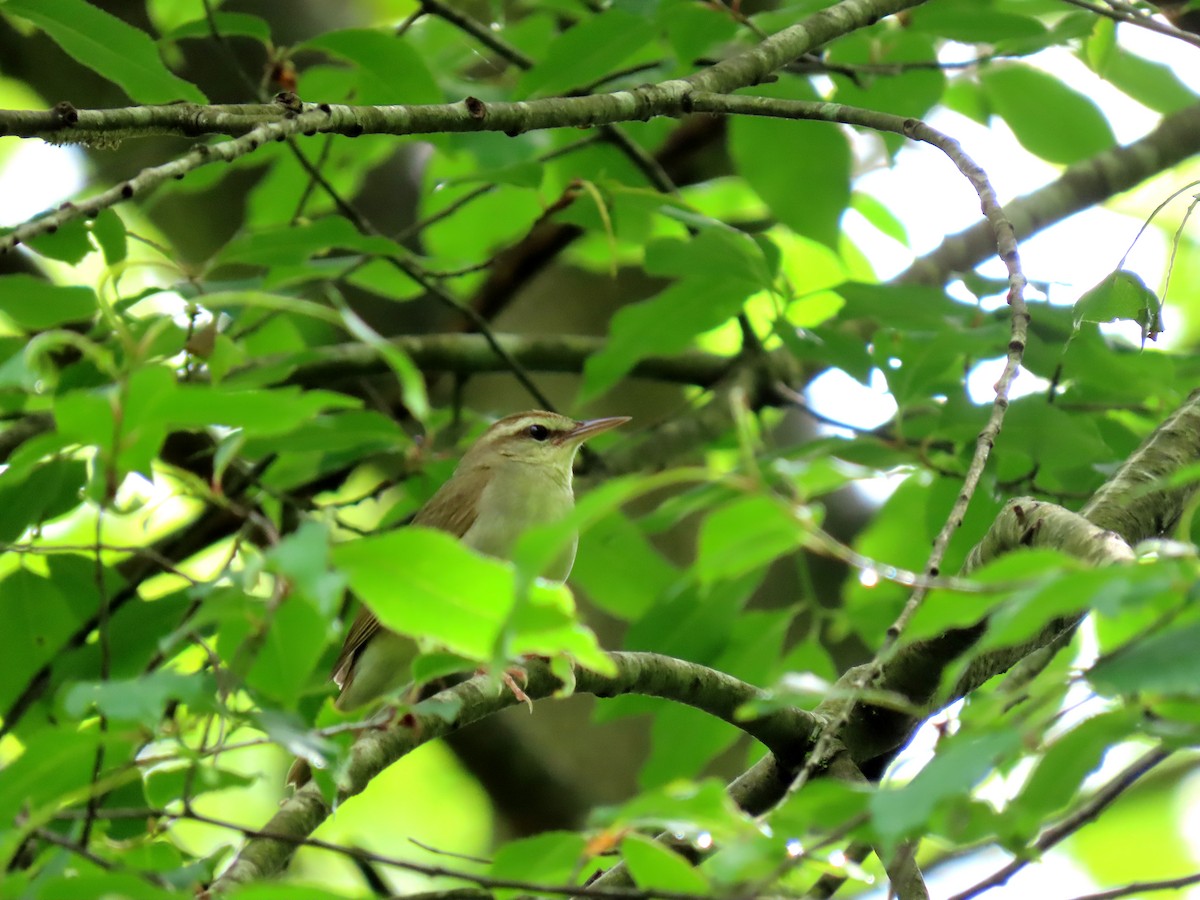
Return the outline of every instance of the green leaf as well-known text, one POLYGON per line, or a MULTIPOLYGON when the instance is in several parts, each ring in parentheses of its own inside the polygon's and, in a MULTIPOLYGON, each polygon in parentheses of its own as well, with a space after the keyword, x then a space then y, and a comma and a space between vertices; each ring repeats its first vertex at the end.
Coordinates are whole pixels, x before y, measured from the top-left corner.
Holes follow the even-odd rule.
POLYGON ((350 29, 326 33, 301 45, 302 48, 323 50, 354 64, 358 75, 357 103, 367 105, 402 104, 429 104, 442 102, 444 98, 423 59, 406 39, 382 32, 364 29, 350 29))
POLYGON ((552 40, 532 69, 522 75, 516 96, 549 95, 583 87, 615 70, 633 54, 655 37, 654 23, 648 18, 614 8, 583 20, 552 40))
POLYGON ((1068 807, 1073 801, 1085 778, 1100 767, 1108 750, 1136 730, 1137 716, 1131 709, 1125 709, 1099 715, 1084 721, 1054 740, 1039 760, 1018 796, 1005 808, 1005 818, 1013 818, 1027 835, 1035 834, 1047 818, 1068 807))
POLYGON ((1147 337, 1154 338, 1162 332, 1161 303, 1156 295, 1136 273, 1123 270, 1117 270, 1104 278, 1100 283, 1083 294, 1076 303, 1074 309, 1074 318, 1076 331, 1082 322, 1103 323, 1124 320, 1139 323, 1143 332, 1143 340, 1147 337))
POLYGON ((209 673, 185 674, 164 669, 132 679, 76 683, 67 690, 63 699, 63 706, 69 716, 78 719, 91 714, 93 709, 115 721, 153 725, 161 720, 168 701, 180 701, 195 710, 211 710, 216 689, 215 678, 209 673))
POLYGON ((180 384, 170 395, 170 403, 161 410, 162 420, 174 427, 199 427, 218 426, 244 429, 247 435, 279 435, 304 426, 320 412, 331 409, 352 408, 361 404, 357 399, 336 392, 317 390, 305 391, 295 386, 257 391, 242 391, 180 384))
MULTIPOLYGON (((834 101, 848 105, 866 108, 908 118, 922 118, 941 100, 947 77, 941 69, 917 66, 902 68, 907 63, 923 63, 938 59, 938 48, 933 37, 905 28, 882 31, 858 31, 835 43, 829 48, 828 57, 831 66, 854 65, 899 64, 900 70, 885 77, 861 79, 838 79, 834 101)), ((910 142, 908 138, 891 132, 875 132, 875 137, 881 137, 892 155, 910 142)), ((968 15, 973 16, 982 12, 973 6, 968 15)))
POLYGON ((685 350, 696 336, 722 324, 740 312, 748 295, 771 287, 772 276, 761 247, 745 234, 720 227, 706 229, 689 241, 659 240, 646 248, 646 269, 653 274, 676 277, 680 279, 653 298, 622 308, 611 321, 609 340, 603 350, 587 358, 579 401, 584 403, 610 388, 641 359, 652 354, 671 354, 685 350))
POLYGON ((0 655, 6 662, 0 669, 0 707, 5 709, 25 688, 30 676, 58 653, 62 645, 83 620, 83 615, 73 610, 59 585, 26 569, 17 569, 0 582, 4 603, 5 627, 0 630, 0 655))
MULTIPOLYGON (((258 647, 251 667, 246 675, 247 684, 283 705, 292 705, 308 684, 310 676, 321 660, 329 634, 329 620, 312 604, 289 600, 275 611, 263 641, 258 647)), ((330 579, 340 582, 340 576, 329 572, 330 579)))
POLYGON ((736 727, 703 712, 686 705, 659 703, 655 704, 655 713, 651 726, 651 751, 638 775, 638 785, 643 789, 658 787, 679 780, 699 777, 716 756, 734 744, 742 734, 736 727))
POLYGON ((681 856, 659 842, 641 834, 631 834, 621 842, 621 853, 637 886, 649 893, 659 890, 684 892, 703 895, 708 893, 710 888, 708 881, 699 870, 681 856))
POLYGON ((639 618, 654 602, 681 578, 681 573, 651 546, 640 529, 620 513, 604 517, 581 535, 579 550, 571 575, 572 583, 585 591, 590 601, 610 614, 626 620, 639 618))
MULTIPOLYGON (((583 835, 570 832, 548 832, 531 837, 512 841, 500 847, 494 856, 489 874, 492 878, 557 885, 569 884, 573 882, 586 853, 586 841, 583 835)), ((509 900, 528 892, 498 888, 493 891, 499 900, 509 900)))
POLYGON ((94 249, 88 237, 88 233, 84 219, 75 219, 57 228, 54 232, 37 237, 27 242, 28 246, 42 256, 76 265, 94 249))
POLYGON ((155 104, 183 100, 205 104, 206 98, 194 85, 175 76, 163 65, 154 42, 148 35, 109 13, 81 0, 5 0, 4 11, 26 19, 45 32, 69 55, 104 78, 118 84, 130 98, 140 103, 155 104))
MULTIPOLYGON (((841 232, 841 216, 850 200, 851 154, 847 139, 837 127, 828 123, 743 116, 731 118, 729 148, 738 171, 781 223, 798 233, 836 250, 841 232), (781 152, 781 148, 794 148, 793 152, 781 152)), ((757 89, 769 96, 808 100, 819 100, 811 88, 794 85, 766 85, 757 89)))
POLYGON ((737 21, 723 10, 714 7, 680 2, 670 4, 662 13, 662 21, 679 68, 688 70, 715 47, 733 38, 737 32, 737 21))
POLYGON ((1049 162, 1066 165, 1086 159, 1115 145, 1115 137, 1105 117, 1091 99, 1067 86, 1058 78, 1030 66, 1015 63, 989 65, 981 74, 981 81, 995 112, 1006 121, 1023 147, 1049 162))
POLYGON ((994 44, 1004 39, 1039 37, 1047 31, 1045 27, 1034 15, 1023 15, 989 7, 987 3, 979 2, 968 8, 949 5, 927 5, 912 10, 910 28, 962 43, 977 43, 994 44))
POLYGON ((339 545, 333 549, 333 561, 346 575, 352 588, 388 628, 406 635, 429 637, 450 650, 476 660, 489 659, 515 598, 512 573, 499 563, 474 554, 446 533, 418 527, 412 527, 339 545))
POLYGON ((178 26, 163 36, 163 40, 174 41, 193 38, 207 40, 211 40, 213 36, 213 26, 222 37, 245 37, 253 39, 268 47, 272 45, 270 24, 259 16, 244 13, 215 10, 212 15, 212 23, 206 18, 198 18, 178 26))
POLYGON ((60 286, 30 275, 14 274, 0 278, 0 311, 19 327, 29 331, 43 330, 65 323, 88 321, 97 311, 97 299, 93 289, 83 286, 60 286))
POLYGON ((1107 694, 1128 694, 1144 692, 1191 697, 1200 696, 1200 655, 1196 651, 1200 637, 1200 622, 1190 622, 1136 641, 1099 660, 1088 673, 1088 678, 1098 690, 1107 694))
POLYGON ((704 584, 740 576, 764 567, 778 557, 797 548, 802 538, 802 526, 777 501, 762 495, 752 495, 740 498, 715 510, 706 518, 698 540, 697 558, 692 569, 704 584))
POLYGON ((165 808, 168 804, 180 801, 186 789, 190 797, 205 793, 239 787, 247 787, 255 783, 255 778, 239 773, 204 765, 191 766, 181 763, 177 765, 165 765, 156 767, 148 771, 144 778, 143 790, 148 803, 155 808, 165 808))
POLYGON ((552 656, 564 654, 597 671, 612 673, 613 665, 597 644, 594 634, 578 622, 573 599, 567 587, 538 579, 522 585, 524 590, 518 595, 516 572, 511 565, 474 553, 445 532, 418 527, 410 527, 337 546, 332 553, 335 564, 345 573, 352 588, 387 627, 399 633, 427 640, 447 650, 479 662, 496 662, 524 654, 552 656))
POLYGON ((124 261, 127 255, 127 234, 125 226, 119 214, 113 208, 108 208, 101 211, 99 215, 92 221, 92 235, 102 250, 107 265, 112 266, 124 261))
POLYGON ((304 521, 296 531, 286 536, 277 544, 269 549, 264 556, 268 571, 274 572, 286 578, 290 588, 289 597, 302 596, 323 616, 331 618, 340 604, 344 587, 344 580, 330 568, 330 536, 325 526, 315 521, 304 521))
POLYGON ((121 898, 125 900, 173 900, 178 894, 147 882, 144 878, 131 872, 114 871, 96 873, 89 870, 87 874, 75 874, 50 878, 41 884, 38 893, 39 900, 77 900, 81 897, 110 898, 121 898))
POLYGON ((1116 48, 1116 29, 1114 20, 1102 17, 1098 17, 1095 28, 1084 43, 1083 54, 1088 65, 1091 69, 1099 74, 1103 75, 1116 48))
POLYGON ((82 492, 87 479, 87 465, 84 460, 61 457, 51 457, 43 464, 9 478, 8 470, 0 474, 0 541, 7 542, 16 540, 27 527, 51 520, 78 506, 82 499, 82 492))
POLYGON ((389 451, 403 451, 413 445, 411 439, 394 419, 373 410, 351 410, 339 412, 313 415, 293 428, 286 431, 286 438, 281 442, 276 435, 268 435, 261 439, 251 436, 245 441, 244 452, 252 457, 270 452, 266 445, 281 446, 291 453, 339 453, 354 450, 359 457, 389 451))
POLYGON ((735 805, 721 782, 713 777, 697 782, 677 781, 643 793, 617 806, 598 809, 591 815, 595 823, 613 830, 620 828, 666 830, 691 839, 707 832, 718 842, 756 831, 756 827, 735 805))
POLYGON ((883 234, 893 239, 906 247, 911 246, 907 230, 903 222, 889 209, 875 197, 860 191, 855 191, 852 196, 851 207, 857 211, 873 226, 883 234))
POLYGON ((1118 45, 1104 59, 1102 67, 1092 66, 1100 75, 1124 93, 1151 109, 1167 116, 1196 103, 1197 94, 1180 79, 1175 68, 1167 64, 1145 59, 1127 51, 1118 45))
MULTIPOLYGON (((102 737, 95 731, 73 731, 68 741, 56 729, 42 731, 26 741, 19 756, 6 762, 4 778, 0 780, 0 820, 12 824, 18 815, 27 816, 38 811, 42 806, 54 804, 63 796, 82 789, 90 783, 97 745, 102 737)), ((5 844, 15 834, 10 824, 0 836, 0 851, 17 849, 5 844)))
POLYGON ((402 252, 399 246, 387 238, 363 235, 345 218, 338 216, 327 216, 301 225, 282 225, 242 235, 230 241, 215 258, 214 265, 241 263, 264 266, 297 265, 310 262, 311 258, 335 248, 347 249, 370 255, 395 255, 402 252))
POLYGON ((924 833, 929 819, 940 804, 962 795, 976 785, 993 770, 996 759, 1020 746, 1021 736, 1017 729, 1009 729, 990 734, 959 734, 942 742, 935 757, 906 785, 892 789, 882 789, 871 798, 870 807, 875 827, 890 847, 909 835, 924 833))

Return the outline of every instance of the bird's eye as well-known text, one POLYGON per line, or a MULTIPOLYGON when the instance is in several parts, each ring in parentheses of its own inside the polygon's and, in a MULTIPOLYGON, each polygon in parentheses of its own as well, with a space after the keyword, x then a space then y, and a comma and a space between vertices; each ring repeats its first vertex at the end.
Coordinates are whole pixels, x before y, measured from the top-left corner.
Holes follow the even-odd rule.
POLYGON ((530 437, 539 442, 544 441, 550 436, 550 432, 548 428, 540 424, 534 424, 529 426, 527 431, 530 437))

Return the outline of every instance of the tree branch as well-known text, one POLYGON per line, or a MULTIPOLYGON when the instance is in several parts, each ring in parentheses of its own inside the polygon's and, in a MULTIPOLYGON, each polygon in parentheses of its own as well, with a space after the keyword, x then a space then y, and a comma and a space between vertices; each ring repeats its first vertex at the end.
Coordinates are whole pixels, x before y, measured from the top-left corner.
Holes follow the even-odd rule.
MULTIPOLYGON (((765 697, 765 693, 735 678, 697 664, 649 653, 616 652, 608 655, 617 666, 617 674, 609 677, 575 666, 576 691, 606 697, 634 693, 665 698, 692 706, 736 726, 766 745, 775 757, 799 762, 822 725, 815 716, 797 709, 787 709, 750 719, 739 719, 736 711, 747 702, 765 697)), ((360 793, 380 771, 418 747, 519 702, 510 692, 498 692, 486 676, 477 676, 430 699, 462 704, 451 718, 417 712, 403 725, 363 733, 353 746, 338 800, 360 793)), ((285 802, 264 828, 263 833, 288 837, 253 837, 213 886, 214 892, 275 874, 283 868, 296 848, 296 839, 309 835, 331 812, 317 786, 310 782, 285 802)), ((523 690, 532 699, 549 698, 562 688, 547 663, 533 659, 524 665, 530 678, 523 690)))
POLYGON ((26 223, 0 239, 0 254, 22 242, 50 232, 80 216, 95 216, 103 209, 152 190, 171 178, 179 178, 209 162, 235 160, 268 142, 296 136, 334 133, 352 137, 368 134, 412 135, 417 134, 497 131, 512 135, 547 128, 594 127, 661 116, 678 116, 687 111, 686 96, 694 91, 724 92, 760 83, 773 72, 820 45, 897 12, 922 4, 925 0, 844 0, 734 56, 685 78, 606 94, 487 104, 473 96, 452 104, 369 106, 303 103, 296 95, 280 94, 272 106, 254 105, 252 115, 238 114, 238 107, 222 106, 218 114, 209 114, 209 108, 185 104, 106 110, 79 110, 65 103, 47 111, 0 111, 0 136, 38 137, 58 144, 102 136, 106 140, 161 134, 192 136, 202 133, 238 134, 234 140, 200 145, 177 160, 145 170, 114 188, 26 223))
MULTIPOLYGON (((1005 205, 1003 211, 1022 240, 1073 214, 1134 187, 1147 179, 1188 158, 1200 150, 1200 107, 1199 103, 1166 117, 1149 134, 1125 146, 1115 147, 1069 167, 1053 182, 1005 205)), ((943 284, 952 279, 955 273, 968 271, 995 252, 994 238, 988 222, 982 221, 955 235, 946 238, 938 248, 913 263, 896 281, 902 283, 943 284)))

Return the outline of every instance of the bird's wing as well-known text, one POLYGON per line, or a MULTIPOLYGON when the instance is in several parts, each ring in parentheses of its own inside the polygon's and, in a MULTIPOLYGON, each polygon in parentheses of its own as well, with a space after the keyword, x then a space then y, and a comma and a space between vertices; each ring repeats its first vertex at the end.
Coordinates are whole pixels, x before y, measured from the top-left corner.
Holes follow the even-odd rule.
MULTIPOLYGON (((452 500, 444 484, 415 515, 412 523, 442 530, 460 539, 474 523, 479 509, 473 499, 478 495, 475 491, 461 492, 452 500), (471 498, 470 502, 463 502, 463 493, 471 498)), ((331 679, 344 691, 353 676, 353 667, 360 653, 370 639, 380 630, 381 626, 377 618, 367 607, 363 605, 350 628, 332 670, 331 679)))
POLYGON ((348 632, 332 670, 331 678, 340 689, 345 689, 352 677, 353 665, 359 653, 369 640, 381 627, 377 618, 366 606, 362 606, 348 632))
POLYGON ((442 530, 457 538, 461 538, 475 522, 478 515, 478 501, 481 491, 472 489, 450 491, 446 489, 448 483, 438 490, 414 516, 413 524, 442 530))

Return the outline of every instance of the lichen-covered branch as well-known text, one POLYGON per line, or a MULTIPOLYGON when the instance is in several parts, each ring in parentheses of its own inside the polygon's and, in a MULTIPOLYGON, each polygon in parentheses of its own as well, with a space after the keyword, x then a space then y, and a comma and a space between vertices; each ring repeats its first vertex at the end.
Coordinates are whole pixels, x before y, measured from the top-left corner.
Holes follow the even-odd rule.
POLYGON ((0 254, 11 250, 20 243, 50 232, 81 216, 92 216, 131 197, 144 195, 170 178, 180 178, 210 162, 239 159, 266 143, 302 135, 333 134, 355 137, 367 134, 408 135, 489 131, 514 135, 533 130, 556 128, 589 128, 662 116, 680 116, 688 111, 687 96, 695 91, 729 91, 760 83, 773 72, 824 43, 872 23, 882 17, 919 5, 925 0, 843 0, 739 54, 687 77, 605 94, 489 103, 473 97, 449 104, 370 106, 304 102, 292 94, 279 94, 274 105, 255 104, 251 115, 239 115, 235 107, 223 106, 211 117, 205 107, 184 104, 116 110, 78 110, 66 102, 42 113, 0 110, 0 136, 38 137, 58 144, 107 138, 110 126, 122 137, 133 137, 135 122, 144 128, 143 135, 217 133, 221 125, 240 135, 232 140, 200 145, 178 159, 146 170, 99 195, 65 205, 49 214, 25 223, 0 239, 0 254))
MULTIPOLYGON (((1200 394, 1198 390, 1156 430, 1085 507, 1086 518, 1049 505, 1017 499, 1008 505, 983 543, 971 555, 978 563, 1027 543, 1060 549, 1096 564, 1132 559, 1129 544, 1150 536, 1156 522, 1173 521, 1183 504, 1195 493, 1195 486, 1169 487, 1161 483, 1180 467, 1200 460, 1200 394), (1135 517, 1121 514, 1127 501, 1141 510, 1135 517)), ((972 647, 984 633, 986 622, 968 628, 952 629, 939 636, 899 647, 884 661, 874 687, 900 695, 916 706, 928 706, 934 699, 946 669, 972 647)), ((815 712, 821 719, 843 721, 836 740, 856 765, 889 760, 906 743, 925 717, 857 702, 847 711, 844 698, 822 704, 815 712)), ((728 786, 731 799, 751 815, 763 815, 788 794, 795 781, 795 770, 769 754, 737 778, 728 786)), ((1007 671, 1037 649, 1055 646, 1078 617, 1051 621, 1036 638, 1021 646, 980 654, 941 703, 955 702, 993 676, 1007 671)), ((860 684, 871 666, 859 666, 846 671, 833 690, 840 698, 860 684)), ((624 868, 616 867, 594 883, 601 885, 627 884, 624 868)))
MULTIPOLYGON (((799 761, 808 750, 822 723, 811 714, 797 709, 786 709, 743 721, 736 711, 747 702, 764 697, 760 690, 726 674, 693 663, 649 653, 618 652, 609 654, 618 671, 612 677, 575 667, 575 691, 606 698, 631 693, 661 697, 695 707, 735 725, 770 748, 774 757, 799 761)), ((459 704, 457 713, 447 718, 436 714, 415 715, 412 720, 385 730, 368 730, 355 743, 340 791, 341 800, 361 792, 379 772, 421 745, 462 728, 518 702, 510 691, 498 690, 487 677, 478 676, 431 698, 459 704)), ((300 839, 310 834, 331 812, 316 784, 309 783, 287 800, 262 830, 264 836, 251 838, 228 869, 212 886, 217 891, 275 874, 287 864, 300 839)), ((550 698, 563 687, 545 662, 531 659, 525 666, 529 679, 523 690, 532 699, 550 698)))

